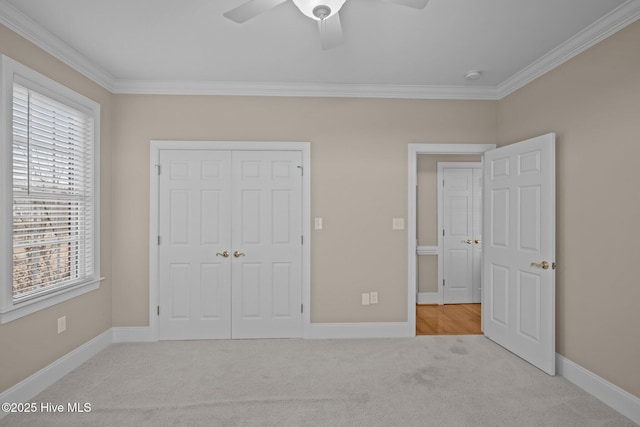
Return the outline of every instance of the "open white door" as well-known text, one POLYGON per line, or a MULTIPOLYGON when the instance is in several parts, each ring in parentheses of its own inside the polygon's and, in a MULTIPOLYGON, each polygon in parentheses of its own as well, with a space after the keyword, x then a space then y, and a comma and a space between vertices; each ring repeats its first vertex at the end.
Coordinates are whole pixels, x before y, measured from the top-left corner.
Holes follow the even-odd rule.
POLYGON ((551 133, 521 142, 485 152, 484 157, 484 209, 483 310, 484 332, 487 337, 551 375, 555 375, 555 134, 551 133))

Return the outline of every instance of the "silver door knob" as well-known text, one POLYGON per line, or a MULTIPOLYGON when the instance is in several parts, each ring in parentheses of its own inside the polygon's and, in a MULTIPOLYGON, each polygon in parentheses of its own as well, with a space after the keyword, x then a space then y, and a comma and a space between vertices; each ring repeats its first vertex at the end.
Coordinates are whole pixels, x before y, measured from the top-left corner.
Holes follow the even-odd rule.
POLYGON ((481 242, 481 240, 477 239, 475 239, 474 242, 476 244, 480 244, 481 242))
POLYGON ((226 250, 221 253, 216 253, 216 256, 221 256, 225 258, 228 258, 229 256, 229 252, 226 250))
POLYGON ((467 240, 462 240, 462 243, 471 244, 472 242, 473 241, 469 239, 467 240))
POLYGON ((241 252, 237 251, 236 251, 233 253, 234 257, 239 258, 237 257, 245 256, 245 254, 241 252))

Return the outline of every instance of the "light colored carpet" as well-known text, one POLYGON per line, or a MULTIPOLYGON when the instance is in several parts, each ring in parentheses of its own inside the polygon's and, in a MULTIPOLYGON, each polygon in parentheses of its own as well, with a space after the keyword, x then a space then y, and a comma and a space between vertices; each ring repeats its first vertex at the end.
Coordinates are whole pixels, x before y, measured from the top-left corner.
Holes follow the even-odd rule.
POLYGON ((0 421, 2 426, 361 426, 636 426, 631 421, 560 377, 550 377, 482 336, 426 336, 404 339, 328 340, 252 340, 168 342, 112 345, 36 397, 33 402, 49 402, 66 405, 70 402, 91 403, 91 412, 82 414, 11 414, 0 421))

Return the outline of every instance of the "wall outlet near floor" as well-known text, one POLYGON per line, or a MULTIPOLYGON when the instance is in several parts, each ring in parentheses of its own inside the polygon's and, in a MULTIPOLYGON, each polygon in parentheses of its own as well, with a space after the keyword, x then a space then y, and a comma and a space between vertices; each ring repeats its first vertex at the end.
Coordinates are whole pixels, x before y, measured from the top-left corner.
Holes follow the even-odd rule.
POLYGON ((405 225, 404 218, 393 218, 392 221, 392 230, 403 230, 405 229, 405 225))
POLYGON ((377 304, 378 302, 378 293, 376 292, 370 292, 370 304, 377 304))
POLYGON ((362 293, 362 305, 369 305, 370 303, 370 294, 368 293, 362 293))
POLYGON ((66 316, 63 316, 57 319, 57 325, 58 335, 66 330, 66 316))

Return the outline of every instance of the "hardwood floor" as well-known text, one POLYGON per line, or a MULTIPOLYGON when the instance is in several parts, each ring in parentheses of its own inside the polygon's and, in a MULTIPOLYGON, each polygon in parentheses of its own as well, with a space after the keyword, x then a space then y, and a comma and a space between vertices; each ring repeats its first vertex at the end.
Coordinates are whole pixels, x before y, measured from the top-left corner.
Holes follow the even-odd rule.
POLYGON ((482 334, 481 329, 481 304, 452 304, 448 305, 416 305, 416 335, 455 335, 482 334))

